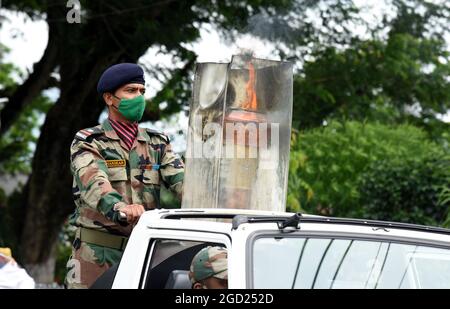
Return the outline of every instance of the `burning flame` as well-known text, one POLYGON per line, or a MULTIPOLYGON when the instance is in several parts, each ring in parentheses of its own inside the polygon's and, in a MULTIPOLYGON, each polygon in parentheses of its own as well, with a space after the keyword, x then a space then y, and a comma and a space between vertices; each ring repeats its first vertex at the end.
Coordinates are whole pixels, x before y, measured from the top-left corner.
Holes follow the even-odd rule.
POLYGON ((247 101, 242 104, 242 108, 249 110, 257 110, 257 102, 255 86, 256 86, 256 76, 254 66, 250 61, 249 64, 249 80, 247 84, 246 85, 247 101))
POLYGON ((258 113, 258 105, 255 87, 256 87, 256 74, 254 66, 250 61, 248 66, 249 74, 249 79, 245 86, 246 93, 246 97, 241 104, 239 109, 232 109, 230 113, 227 116, 227 121, 236 122, 264 122, 265 118, 262 114, 258 113))

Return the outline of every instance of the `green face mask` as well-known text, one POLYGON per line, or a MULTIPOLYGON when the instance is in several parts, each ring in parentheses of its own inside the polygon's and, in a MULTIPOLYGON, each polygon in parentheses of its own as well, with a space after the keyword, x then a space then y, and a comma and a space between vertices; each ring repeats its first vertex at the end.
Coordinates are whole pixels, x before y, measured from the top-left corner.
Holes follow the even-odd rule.
POLYGON ((141 120, 142 117, 145 109, 145 100, 143 95, 140 95, 134 98, 130 99, 121 99, 113 95, 116 98, 120 100, 119 106, 118 108, 113 105, 124 117, 130 121, 134 121, 133 122, 141 120))

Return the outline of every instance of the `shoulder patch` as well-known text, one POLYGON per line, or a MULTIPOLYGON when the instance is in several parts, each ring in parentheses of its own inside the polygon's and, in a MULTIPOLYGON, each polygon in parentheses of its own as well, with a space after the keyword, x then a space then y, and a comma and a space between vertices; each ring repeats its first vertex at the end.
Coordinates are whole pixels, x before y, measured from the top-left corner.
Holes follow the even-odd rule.
POLYGON ((158 136, 163 139, 166 143, 170 143, 170 141, 169 137, 165 134, 159 131, 147 128, 146 127, 146 131, 149 135, 150 136, 158 136))
POLYGON ((103 132, 102 128, 99 126, 94 127, 80 130, 76 133, 75 138, 81 140, 85 141, 86 140, 91 136, 92 136, 104 133, 103 132))

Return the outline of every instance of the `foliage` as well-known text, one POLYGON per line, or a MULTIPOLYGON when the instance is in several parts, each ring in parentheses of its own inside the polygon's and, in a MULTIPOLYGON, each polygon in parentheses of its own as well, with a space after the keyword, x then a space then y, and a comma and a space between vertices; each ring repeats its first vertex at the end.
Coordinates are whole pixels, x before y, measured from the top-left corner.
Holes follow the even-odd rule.
POLYGON ((443 152, 443 148, 427 139, 427 135, 424 131, 409 125, 389 126, 377 123, 361 123, 352 121, 344 122, 333 121, 325 127, 311 130, 295 134, 291 148, 292 157, 290 167, 288 200, 292 210, 297 211, 299 206, 307 212, 347 216, 361 207, 359 203, 360 195, 358 184, 362 175, 371 164, 376 164, 384 160, 403 160, 410 158, 420 160, 443 152))
POLYGON ((366 218, 381 220, 398 221, 428 225, 437 225, 443 222, 450 206, 450 200, 439 200, 442 191, 450 189, 450 156, 434 156, 422 158, 411 157, 405 158, 388 158, 384 160, 372 163, 360 177, 358 186, 361 208, 357 209, 354 216, 362 216, 366 218))
POLYGON ((39 96, 22 112, 18 119, 4 136, 0 136, 0 173, 5 174, 23 173, 28 174, 31 172, 31 165, 33 157, 35 145, 38 139, 34 130, 39 130, 39 118, 43 116, 51 106, 52 102, 45 96, 39 96))
MULTIPOLYGON (((439 114, 446 114, 450 107, 450 56, 446 41, 449 31, 450 7, 437 3, 422 0, 406 1, 395 0, 383 2, 396 14, 386 15, 378 23, 362 24, 362 28, 369 29, 369 35, 364 37, 353 36, 343 44, 318 44, 313 47, 310 56, 306 58, 294 82, 294 127, 303 129, 321 126, 326 121, 336 119, 383 122, 389 124, 407 122, 424 128, 434 140, 439 140, 444 132, 448 131, 449 126, 440 120, 439 114)), ((356 19, 352 18, 353 27, 357 27, 356 19)))
POLYGON ((449 53, 444 42, 427 39, 418 39, 408 34, 394 34, 385 42, 374 40, 356 43, 344 51, 340 51, 333 47, 316 52, 314 60, 305 63, 303 74, 296 77, 294 84, 294 126, 301 128, 319 127, 324 121, 337 118, 351 120, 374 120, 386 123, 396 123, 404 121, 410 121, 426 127, 441 123, 437 118, 437 114, 445 114, 450 107, 450 84, 448 78, 450 71, 449 53))
POLYGON ((13 77, 12 79, 12 74, 15 73, 19 73, 18 69, 11 63, 4 62, 3 57, 11 50, 4 45, 0 43, 0 90, 3 89, 12 87, 15 83, 13 77))
MULTIPOLYGON (((12 127, 7 134, 0 136, 0 174, 11 174, 19 172, 24 173, 29 173, 31 168, 31 162, 33 154, 32 144, 36 142, 37 138, 33 133, 33 129, 38 129, 38 117, 47 111, 50 106, 50 103, 47 97, 41 95, 34 100, 31 105, 24 110, 17 121, 12 127)), ((10 51, 6 46, 0 44, 0 93, 0 98, 9 94, 17 87, 13 75, 20 77, 22 73, 17 67, 10 63, 4 61, 4 55, 10 51)))

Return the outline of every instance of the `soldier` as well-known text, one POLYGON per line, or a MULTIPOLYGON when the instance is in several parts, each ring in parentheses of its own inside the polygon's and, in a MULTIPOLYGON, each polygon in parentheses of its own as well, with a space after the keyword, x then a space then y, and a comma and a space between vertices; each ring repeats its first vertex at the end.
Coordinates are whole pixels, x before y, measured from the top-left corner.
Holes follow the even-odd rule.
POLYGON ((215 246, 216 247, 208 246, 199 251, 193 258, 190 268, 189 277, 191 281, 193 289, 226 289, 228 286, 228 273, 227 252, 226 248, 215 246))
POLYGON ((184 173, 184 165, 180 158, 172 151, 168 137, 156 131, 138 127, 138 121, 142 118, 145 108, 144 94, 145 90, 144 72, 137 64, 123 63, 109 67, 102 75, 98 83, 97 90, 107 105, 108 109, 108 118, 101 125, 81 130, 76 134, 71 146, 71 171, 73 175, 73 193, 76 209, 70 218, 70 223, 77 227, 75 239, 73 244, 72 255, 67 264, 66 286, 70 288, 88 288, 104 272, 114 264, 118 263, 133 227, 144 211, 160 207, 160 186, 161 182, 181 199, 184 173), (121 221, 120 212, 126 215, 126 221, 121 221))

